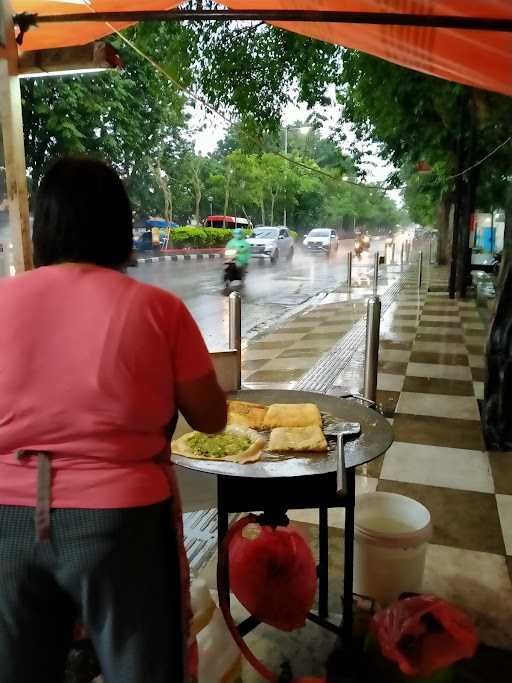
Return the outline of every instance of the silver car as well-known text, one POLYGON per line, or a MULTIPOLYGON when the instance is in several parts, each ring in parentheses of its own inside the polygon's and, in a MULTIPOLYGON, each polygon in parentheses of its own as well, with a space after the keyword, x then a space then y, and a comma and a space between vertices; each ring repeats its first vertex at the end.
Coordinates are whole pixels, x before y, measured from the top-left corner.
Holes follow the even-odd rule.
POLYGON ((294 252, 294 240, 287 228, 280 226, 273 227, 269 226, 255 228, 250 238, 247 240, 251 247, 251 258, 263 260, 268 260, 274 264, 281 258, 292 259, 294 252))
POLYGON ((335 230, 318 228, 310 231, 306 236, 303 243, 304 247, 309 251, 315 252, 330 253, 338 248, 338 238, 335 230))

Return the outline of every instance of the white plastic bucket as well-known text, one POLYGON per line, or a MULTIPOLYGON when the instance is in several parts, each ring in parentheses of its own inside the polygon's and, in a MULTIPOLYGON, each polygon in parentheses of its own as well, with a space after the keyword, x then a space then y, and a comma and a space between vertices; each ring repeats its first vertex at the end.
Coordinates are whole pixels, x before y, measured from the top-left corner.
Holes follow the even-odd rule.
POLYGON ((427 508, 413 499, 397 494, 382 492, 361 494, 356 499, 354 559, 354 593, 374 598, 381 606, 385 606, 397 599, 402 592, 421 592, 427 546, 432 534, 431 517, 427 508))

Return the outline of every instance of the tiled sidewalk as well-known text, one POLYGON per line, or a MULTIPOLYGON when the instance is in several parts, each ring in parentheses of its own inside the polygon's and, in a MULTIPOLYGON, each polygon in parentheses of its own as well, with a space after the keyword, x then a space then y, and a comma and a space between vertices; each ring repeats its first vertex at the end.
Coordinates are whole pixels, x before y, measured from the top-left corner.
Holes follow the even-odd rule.
MULTIPOLYGON (((487 453, 482 440, 477 402, 483 391, 485 327, 475 303, 448 300, 445 273, 440 269, 432 269, 430 279, 430 292, 416 290, 412 276, 382 320, 377 397, 394 428, 395 440, 388 452, 356 473, 357 494, 376 490, 402 493, 425 503, 432 515, 434 535, 427 553, 424 590, 438 594, 465 608, 474 618, 483 642, 505 651, 481 649, 476 659, 461 666, 468 668, 468 677, 459 679, 480 683, 510 681, 512 641, 512 453, 487 453)), ((363 315, 368 291, 359 291, 352 310, 327 302, 290 320, 273 335, 250 343, 245 355, 246 382, 292 385, 363 315), (280 364, 290 358, 290 367, 280 364)), ((262 626, 247 639, 251 646, 274 671, 286 656, 294 663, 296 676, 321 672, 333 644, 327 635, 310 624, 302 631, 286 635, 262 626)), ((330 611, 339 614, 342 579, 344 511, 329 511, 330 611)), ((353 359, 336 382, 338 388, 362 389, 362 349, 356 349, 353 359)), ((315 553, 318 549, 318 510, 289 511, 289 515, 309 534, 315 553)), ((202 574, 214 588, 216 557, 212 559, 202 574)), ((261 680, 245 665, 243 680, 249 683, 261 680)))
MULTIPOLYGON (((308 309, 300 312, 283 322, 274 330, 267 331, 262 335, 252 339, 242 354, 242 369, 244 386, 256 388, 260 387, 293 388, 295 382, 301 378, 315 365, 322 355, 331 349, 366 313, 366 300, 373 293, 370 288, 372 265, 371 256, 366 256, 364 262, 354 267, 351 291, 347 291, 345 283, 308 309)), ((399 279, 404 271, 396 266, 381 266, 379 274, 379 284, 378 291, 381 295, 388 286, 399 279)))
POLYGON ((245 373, 244 384, 267 383, 288 383, 299 379, 314 365, 321 355, 327 351, 365 314, 365 302, 362 296, 358 299, 347 301, 342 305, 338 303, 319 306, 290 320, 276 332, 268 334, 261 340, 254 340, 243 355, 243 366, 245 373))
MULTIPOLYGON (((467 609, 475 619, 485 643, 512 650, 512 453, 486 453, 481 434, 478 401, 483 392, 485 327, 474 302, 450 300, 444 292, 422 292, 411 286, 402 290, 395 305, 385 315, 382 326, 377 397, 394 426, 395 441, 385 455, 361 470, 357 483, 358 492, 376 490, 400 493, 422 502, 432 513, 434 535, 428 553, 424 588, 449 599, 467 609)), ((294 515, 297 520, 316 525, 316 513, 301 512, 294 515)), ((331 513, 330 526, 343 527, 343 514, 331 513)), ((344 377, 339 377, 339 385, 346 384, 344 377)))

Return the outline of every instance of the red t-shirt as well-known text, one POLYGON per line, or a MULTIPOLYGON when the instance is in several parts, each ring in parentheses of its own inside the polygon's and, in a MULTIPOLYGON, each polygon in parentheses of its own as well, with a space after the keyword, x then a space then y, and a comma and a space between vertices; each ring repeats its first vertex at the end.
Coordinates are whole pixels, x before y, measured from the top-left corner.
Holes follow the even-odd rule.
POLYGON ((116 271, 87 265, 47 266, 0 282, 0 504, 35 505, 37 463, 35 458, 18 459, 15 454, 21 449, 49 451, 52 456, 52 507, 100 508, 133 507, 159 502, 169 496, 168 479, 162 467, 152 459, 167 448, 166 428, 176 412, 174 383, 200 378, 214 371, 207 350, 197 326, 183 303, 170 293, 138 282, 116 271))

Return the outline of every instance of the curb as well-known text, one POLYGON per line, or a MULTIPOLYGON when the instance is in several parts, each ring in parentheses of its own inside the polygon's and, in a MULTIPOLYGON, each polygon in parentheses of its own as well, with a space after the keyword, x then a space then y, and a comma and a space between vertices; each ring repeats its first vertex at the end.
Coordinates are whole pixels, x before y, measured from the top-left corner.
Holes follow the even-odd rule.
POLYGON ((137 258, 137 263, 148 263, 172 261, 179 261, 202 260, 209 260, 221 258, 224 255, 220 253, 192 253, 188 254, 177 254, 149 257, 145 257, 137 258))

